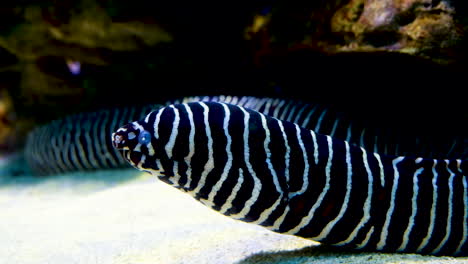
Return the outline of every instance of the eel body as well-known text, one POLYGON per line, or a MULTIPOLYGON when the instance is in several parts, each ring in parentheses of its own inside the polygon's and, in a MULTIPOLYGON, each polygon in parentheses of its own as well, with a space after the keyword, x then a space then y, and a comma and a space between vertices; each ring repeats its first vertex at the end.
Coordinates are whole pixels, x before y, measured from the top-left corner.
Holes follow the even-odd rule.
POLYGON ((139 121, 135 121, 120 128, 112 135, 113 144, 130 164, 138 169, 155 175, 165 182, 189 194, 207 206, 229 217, 265 227, 276 232, 294 235, 333 245, 373 251, 396 252, 414 252, 424 254, 466 256, 468 252, 468 178, 468 162, 460 159, 436 159, 378 154, 343 140, 320 134, 294 123, 271 117, 250 109, 231 104, 211 102, 195 102, 172 105, 155 110, 139 121))
POLYGON ((112 144, 109 138, 111 131, 126 123, 143 118, 151 110, 163 106, 153 105, 147 105, 140 107, 127 107, 111 109, 93 112, 82 113, 68 116, 62 119, 53 121, 34 130, 29 134, 25 145, 24 154, 30 168, 35 174, 42 175, 47 175, 73 171, 79 171, 125 167, 128 166, 119 153, 113 149, 112 144))
POLYGON ((90 170, 114 168, 129 166, 125 160, 113 149, 110 135, 119 127, 134 120, 142 119, 152 110, 174 103, 183 103, 200 101, 223 102, 251 109, 272 117, 295 123, 304 128, 339 139, 344 140, 353 145, 360 146, 371 152, 392 155, 411 155, 435 158, 455 158, 466 159, 468 155, 468 140, 453 138, 435 141, 430 138, 417 137, 403 134, 401 131, 369 126, 361 120, 357 121, 346 114, 320 104, 313 104, 294 100, 273 98, 262 98, 247 96, 206 96, 204 97, 188 97, 170 101, 160 105, 146 105, 138 107, 132 107, 109 109, 95 112, 73 115, 40 127, 29 134, 25 149, 25 155, 29 165, 36 174, 45 175, 80 170, 90 170))

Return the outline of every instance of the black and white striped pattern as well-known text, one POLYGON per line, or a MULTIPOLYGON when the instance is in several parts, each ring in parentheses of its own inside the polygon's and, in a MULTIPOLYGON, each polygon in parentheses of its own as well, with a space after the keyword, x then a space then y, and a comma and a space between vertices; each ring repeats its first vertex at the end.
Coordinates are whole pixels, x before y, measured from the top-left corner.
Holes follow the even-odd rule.
POLYGON ((249 109, 229 104, 208 102, 171 105, 152 112, 143 120, 133 122, 117 130, 112 137, 115 147, 121 150, 126 160, 136 168, 154 174, 167 183, 190 194, 207 206, 235 219, 260 225, 276 232, 296 235, 329 244, 368 250, 445 255, 467 255, 468 219, 468 163, 458 159, 433 159, 380 155, 340 140, 305 129, 296 124, 270 117, 249 109))
POLYGON ((36 174, 45 175, 60 173, 71 171, 127 167, 128 163, 113 149, 110 137, 112 131, 125 124, 134 120, 141 119, 153 109, 158 108, 158 105, 147 105, 142 107, 134 107, 110 109, 94 112, 72 115, 60 120, 56 120, 46 125, 39 127, 31 132, 28 137, 24 151, 25 157, 30 167, 36 174))
POLYGON ((450 132, 442 136, 429 134, 421 135, 403 128, 398 123, 391 126, 384 126, 379 122, 358 118, 336 108, 321 104, 316 104, 289 99, 228 96, 203 96, 201 97, 188 97, 178 100, 167 102, 166 106, 173 103, 183 103, 203 101, 208 102, 222 102, 248 108, 278 119, 295 123, 304 128, 313 130, 317 133, 326 135, 346 141, 351 144, 362 147, 369 151, 387 155, 421 156, 439 159, 468 159, 468 138, 460 136, 449 136, 450 132))
MULTIPOLYGON (((205 97, 188 97, 168 102, 163 105, 179 102, 193 102, 200 101, 223 102, 251 109, 272 117, 295 123, 304 128, 339 139, 344 140, 353 145, 360 146, 371 152, 392 155, 405 155, 424 156, 434 158, 457 158, 464 159, 468 158, 468 140, 452 138, 445 140, 437 140, 400 134, 397 130, 375 128, 324 105, 313 104, 287 99, 227 96, 207 96, 205 97)), ((140 119, 157 106, 153 105, 115 109, 73 115, 38 128, 29 135, 25 149, 26 158, 32 170, 38 174, 43 175, 78 170, 90 170, 110 168, 118 168, 127 165, 111 146, 109 136, 116 128, 131 121, 140 119)))

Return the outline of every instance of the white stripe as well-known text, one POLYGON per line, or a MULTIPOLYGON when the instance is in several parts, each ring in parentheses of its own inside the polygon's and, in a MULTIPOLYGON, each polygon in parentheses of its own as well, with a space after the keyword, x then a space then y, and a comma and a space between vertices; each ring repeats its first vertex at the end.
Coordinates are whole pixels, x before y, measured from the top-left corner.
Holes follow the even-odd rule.
POLYGON ((232 96, 232 101, 229 103, 236 105, 237 105, 239 100, 238 96, 232 96))
POLYGON ((451 231, 451 223, 453 212, 453 182, 455 174, 454 172, 449 169, 449 164, 448 160, 445 160, 447 169, 450 173, 449 182, 449 187, 448 185, 449 190, 448 209, 447 222, 446 229, 446 233, 443 239, 433 252, 435 254, 439 253, 441 249, 446 243, 450 235, 451 231))
POLYGON ((294 102, 289 102, 288 105, 288 110, 284 112, 284 119, 282 117, 281 120, 282 120, 289 121, 287 122, 292 122, 292 117, 294 113, 296 110, 296 104, 292 103, 294 102), (292 108, 291 106, 292 104, 292 108), (287 117, 286 115, 287 113, 287 117))
POLYGON ((385 179, 384 168, 379 154, 375 153, 374 154, 374 155, 376 159, 378 162, 380 174, 380 182, 382 187, 386 186, 385 185, 385 179))
POLYGON ((144 120, 146 124, 147 123, 149 122, 150 115, 151 117, 153 110, 152 112, 146 115, 144 120))
POLYGON ((365 143, 364 136, 365 138, 364 134, 365 135, 366 130, 365 128, 363 129, 362 130, 360 137, 360 146, 366 148, 365 143))
POLYGON ((256 106, 259 100, 259 99, 256 98, 252 99, 252 97, 246 97, 247 100, 244 107, 247 108, 251 109, 255 109, 256 106))
POLYGON ((365 239, 359 244, 356 245, 357 250, 358 249, 361 249, 367 245, 374 231, 374 226, 372 226, 369 230, 367 234, 366 235, 365 239))
POLYGON ((141 152, 141 146, 143 146, 139 143, 137 143, 137 144, 133 149, 133 151, 140 152, 141 152))
POLYGON ((285 233, 291 234, 295 234, 301 230, 302 228, 308 224, 314 216, 315 212, 317 209, 321 204, 330 187, 330 181, 331 177, 330 176, 331 168, 332 164, 333 152, 331 137, 327 136, 328 152, 328 157, 327 164, 325 170, 326 177, 326 181, 325 185, 313 206, 312 207, 309 211, 308 215, 302 218, 300 222, 297 226, 290 230, 285 233))
POLYGON ((264 111, 262 112, 266 115, 267 115, 271 116, 269 112, 272 104, 273 102, 273 101, 271 98, 266 102, 264 111))
POLYGON ((260 99, 255 99, 256 102, 255 107, 255 108, 252 109, 255 110, 259 112, 263 112, 261 110, 268 101, 268 98, 262 98, 260 99))
POLYGON ((389 208, 387 211, 386 218, 380 234, 380 239, 376 246, 377 250, 382 250, 385 245, 386 245, 386 241, 388 234, 388 229, 390 224, 391 218, 393 214, 395 206, 396 192, 398 187, 399 173, 398 169, 397 169, 396 165, 404 159, 404 157, 396 157, 392 162, 394 172, 393 187, 392 185, 390 204, 389 208))
POLYGON ((252 222, 249 223, 253 224, 260 224, 264 222, 264 221, 268 219, 268 218, 271 214, 278 206, 282 200, 282 195, 280 195, 280 196, 271 207, 264 210, 263 211, 260 215, 258 219, 252 222))
POLYGON ((271 104, 269 111, 267 115, 277 118, 277 115, 276 117, 275 112, 282 100, 281 100, 278 98, 276 98, 276 100, 275 98, 271 104))
POLYGON ((467 220, 468 216, 468 187, 466 174, 465 176, 460 168, 461 162, 462 161, 458 160, 457 161, 457 167, 460 172, 461 172, 460 176, 462 177, 463 187, 463 193, 464 209, 464 213, 462 218, 463 220, 463 231, 462 238, 460 242, 460 243, 455 251, 455 254, 459 254, 461 250, 461 249, 466 242, 468 235, 468 224, 467 220))
POLYGON ((437 181, 438 175, 435 169, 437 162, 435 159, 434 162, 432 169, 433 176, 432 183, 433 189, 432 202, 432 206, 430 212, 430 220, 427 234, 426 235, 420 245, 417 249, 416 251, 419 252, 423 250, 427 245, 428 244, 433 233, 436 215, 437 201, 438 196, 437 187, 437 181))
POLYGON ((298 140, 298 143, 300 147, 303 154, 304 167, 303 176, 303 181, 301 189, 298 191, 289 193, 289 197, 290 199, 297 195, 299 195, 303 193, 307 190, 309 183, 309 178, 308 180, 309 174, 309 164, 307 152, 306 150, 300 133, 301 131, 299 126, 295 124, 296 132, 296 136, 298 140))
POLYGON ((279 229, 290 209, 289 205, 287 205, 284 212, 283 213, 278 219, 276 219, 272 226, 268 227, 265 227, 273 231, 279 231, 279 229))
POLYGON ((334 124, 331 131, 329 135, 332 137, 334 137, 338 126, 340 122, 339 118, 337 117, 335 120, 334 124))
POLYGON ((99 165, 99 168, 106 165, 105 161, 101 159, 103 152, 104 152, 102 148, 103 147, 101 143, 98 139, 99 139, 100 134, 102 134, 101 128, 102 118, 102 113, 97 113, 97 118, 96 122, 93 123, 93 133, 94 131, 93 138, 93 144, 95 147, 96 158, 103 163, 101 164, 103 165, 99 165))
MULTIPOLYGON (((110 124, 111 113, 107 110, 106 112, 105 110, 106 115, 105 119, 102 122, 101 126, 103 130, 100 134, 101 136, 101 140, 102 144, 106 144, 107 138, 109 135, 106 133, 103 132, 107 130, 105 125, 110 124)), ((112 150, 109 151, 106 147, 106 151, 103 155, 110 163, 112 168, 113 167, 118 167, 118 163, 117 162, 111 154, 111 152, 112 150)), ((112 132, 115 129, 111 128, 110 128, 112 132)), ((78 132, 79 130, 80 129, 75 130, 78 132)), ((75 155, 78 156, 78 154, 75 155)))
POLYGON ((151 171, 152 174, 159 177, 162 176, 165 176, 163 175, 162 175, 163 169, 160 159, 156 159, 156 164, 159 170, 156 171, 152 170, 151 171))
POLYGON ((241 187, 244 180, 243 173, 243 171, 240 167, 239 169, 239 176, 236 184, 232 190, 231 194, 230 194, 225 203, 220 209, 219 212, 222 214, 226 214, 227 211, 233 207, 232 203, 235 198, 236 198, 237 194, 241 187))
POLYGON ((132 121, 132 124, 134 128, 134 129, 138 129, 140 132, 144 131, 144 127, 141 125, 140 125, 138 121, 134 121, 133 123, 132 121))
POLYGON ((124 148, 123 153, 123 157, 124 155, 126 162, 127 160, 129 164, 134 167, 138 169, 140 169, 136 167, 136 166, 137 165, 132 162, 130 162, 131 158, 130 160, 130 152, 132 151, 126 150, 124 148))
POLYGON ((306 117, 303 122, 304 127, 309 127, 310 119, 312 115, 313 115, 316 110, 318 106, 319 105, 313 105, 315 106, 311 109, 306 117))
MULTIPOLYGON (((75 151, 77 156, 77 160, 79 158, 81 161, 81 169, 90 168, 90 166, 85 157, 84 158, 85 153, 82 145, 80 141, 80 137, 82 132, 81 122, 80 121, 82 120, 78 120, 77 122, 77 126, 78 126, 75 133, 75 151)), ((117 151, 113 148, 112 147, 113 151, 117 151)), ((117 167, 117 164, 114 166, 117 167)))
MULTIPOLYGON (((70 133, 69 126, 65 125, 63 131, 62 132, 65 136, 64 140, 62 135, 61 138, 62 145, 59 152, 61 154, 65 167, 66 165, 66 170, 70 170, 72 166, 72 164, 68 157, 68 152, 70 149, 71 137, 70 133)), ((95 140, 97 138, 96 136, 95 140)), ((66 121, 65 124, 67 123, 66 121)))
POLYGON ((212 139, 210 126, 208 118, 209 110, 208 106, 204 103, 199 101, 199 105, 203 107, 204 110, 203 113, 205 129, 205 132, 208 140, 207 144, 208 152, 208 160, 207 162, 204 166, 204 170, 201 175, 196 187, 193 191, 189 192, 193 194, 197 194, 200 192, 201 188, 203 188, 206 182, 207 176, 211 171, 214 167, 213 148, 213 139, 212 139))
MULTIPOLYGON (((361 150, 363 154, 362 157, 364 166, 366 170, 368 178, 368 182, 367 197, 364 203, 363 212, 363 216, 358 224, 351 233, 349 237, 347 239, 340 242, 336 243, 336 245, 344 245, 349 243, 356 238, 356 237, 358 233, 365 224, 369 221, 370 217, 371 204, 372 200, 373 190, 373 175, 368 163, 368 158, 367 153, 362 147, 361 150)), ((351 169, 351 163, 348 163, 349 169, 351 169)))
POLYGON ((318 145, 315 132, 311 130, 310 131, 313 142, 313 146, 314 156, 315 164, 317 165, 319 160, 318 160, 319 158, 318 145))
POLYGON ((231 104, 231 103, 233 99, 233 97, 229 95, 227 97, 226 95, 224 102, 230 104, 231 104))
POLYGON ((159 124, 161 115, 164 111, 167 108, 160 108, 156 114, 156 115, 153 127, 154 129, 154 135, 155 139, 159 139, 159 124))
MULTIPOLYGON (((79 125, 80 124, 76 123, 76 128, 73 135, 72 135, 70 130, 69 134, 70 132, 70 137, 73 136, 72 143, 70 147, 70 153, 73 164, 78 170, 83 170, 84 168, 80 161, 78 157, 77 148, 78 150, 79 141, 77 141, 76 135, 79 134, 79 129, 80 131, 79 125)), ((106 133, 100 133, 101 137, 101 140, 102 144, 106 144, 106 133)), ((107 152, 102 154, 106 157, 109 156, 109 152, 107 152)), ((116 164, 111 164, 115 167, 116 167, 116 164)))
POLYGON ((174 113, 174 119, 173 121, 171 134, 167 143, 165 146, 165 149, 166 153, 170 159, 173 157, 173 150, 178 133, 178 130, 180 122, 180 118, 178 109, 176 109, 173 105, 169 106, 169 107, 173 109, 174 113))
POLYGON ((403 235, 403 239, 402 243, 398 249, 396 250, 398 251, 402 251, 406 250, 407 245, 409 241, 409 236, 412 230, 414 225, 414 221, 417 213, 417 199, 419 192, 418 177, 424 170, 423 166, 422 168, 417 169, 414 174, 413 177, 413 187, 412 206, 411 204, 412 211, 411 215, 409 219, 408 225, 403 235))
MULTIPOLYGON (((42 136, 42 141, 49 143, 49 144, 48 148, 41 148, 40 144, 37 144, 38 147, 42 154, 48 158, 44 160, 55 160, 57 159, 56 154, 57 156, 57 152, 55 151, 57 138, 53 136, 52 135, 54 130, 57 130, 57 125, 58 127, 57 121, 53 121, 51 125, 47 126, 41 127, 41 129, 43 132, 41 136, 42 136), (50 142, 47 142, 47 140, 50 140, 50 142)), ((57 171, 59 170, 58 166, 48 166, 47 161, 45 164, 47 169, 52 169, 53 171, 57 171)), ((85 124, 87 124, 86 121, 85 124)), ((85 130, 88 131, 88 129, 85 130)), ((87 143, 87 141, 84 142, 87 143)))
POLYGON ((191 160, 194 154, 195 144, 194 140, 195 132, 195 127, 193 118, 193 114, 190 108, 187 104, 183 104, 187 112, 188 117, 190 126, 189 141, 189 152, 187 156, 184 159, 188 167, 186 174, 187 174, 187 181, 184 187, 184 188, 189 189, 192 180, 191 175, 192 175, 191 160))
POLYGON ((173 180, 173 184, 177 186, 180 186, 180 184, 179 182, 181 178, 181 175, 180 175, 178 170, 179 166, 178 162, 174 160, 172 160, 173 164, 173 174, 174 174, 172 178, 173 180))
POLYGON ((318 133, 320 133, 320 130, 321 124, 325 115, 327 112, 327 108, 325 108, 319 117, 316 125, 314 131, 318 133))
POLYGON ((250 212, 252 205, 256 202, 262 188, 262 185, 255 172, 250 162, 250 158, 249 141, 248 143, 249 137, 249 124, 250 114, 243 108, 239 108, 244 114, 244 131, 243 135, 244 147, 244 152, 245 164, 254 181, 254 187, 253 185, 252 196, 245 202, 244 206, 240 212, 230 216, 238 219, 243 218, 250 212))
POLYGON ((300 110, 298 112, 294 121, 293 122, 301 126, 301 127, 305 127, 304 125, 306 124, 302 123, 299 123, 300 118, 305 110, 308 106, 307 104, 304 104, 300 110))
MULTIPOLYGON (((81 157, 82 154, 80 152, 82 147, 80 142, 79 139, 80 136, 82 131, 81 124, 78 120, 74 125, 75 129, 74 134, 75 132, 72 146, 73 150, 72 159, 74 160, 74 164, 78 166, 80 170, 84 170, 85 166, 82 158, 81 157)), ((101 133, 101 137, 102 135, 103 137, 101 140, 103 144, 106 144, 106 140, 109 135, 105 133, 101 133)), ((114 162, 112 166, 117 167, 118 166, 118 162, 114 162)), ((105 154, 107 156, 111 156, 110 151, 105 154)))
MULTIPOLYGON (((59 125, 57 120, 54 125, 54 127, 48 128, 48 133, 44 133, 44 137, 45 135, 47 137, 43 140, 46 140, 51 138, 52 139, 50 143, 52 147, 52 149, 43 149, 43 150, 47 156, 48 153, 49 159, 50 160, 56 160, 58 166, 51 166, 46 163, 46 167, 50 169, 55 173, 59 173, 63 171, 63 164, 59 155, 59 151, 56 149, 60 149, 58 145, 57 139, 57 135, 54 135, 54 133, 57 133, 57 128, 60 124, 59 125)), ((87 131, 89 131, 88 128, 87 131)), ((85 142, 88 143, 88 141, 85 142)))
POLYGON ((153 156, 155 155, 155 150, 151 142, 151 141, 147 143, 146 146, 148 150, 148 155, 152 157, 153 156))
POLYGON ((212 204, 214 204, 214 200, 217 193, 218 193, 226 179, 232 166, 232 160, 233 160, 231 148, 232 139, 229 133, 228 127, 230 118, 230 112, 226 104, 220 104, 223 106, 225 115, 224 117, 223 124, 223 129, 227 140, 226 145, 226 149, 227 159, 226 164, 220 178, 212 188, 210 192, 208 197, 208 201, 212 204))
MULTIPOLYGON (((271 174, 276 191, 279 195, 276 201, 271 207, 264 210, 256 221, 252 222, 252 224, 259 224, 263 223, 278 206, 282 200, 284 195, 282 190, 275 170, 271 161, 271 152, 269 148, 270 140, 270 131, 267 124, 266 119, 264 115, 260 115, 262 126, 265 132, 264 149, 266 156, 266 162, 271 174)), ((271 195, 273 194, 268 194, 271 195)))
POLYGON ((275 108, 272 116, 278 118, 279 116, 279 111, 280 111, 282 106, 284 105, 285 101, 283 100, 281 100, 278 105, 277 104, 275 108))
POLYGON ((290 148, 286 133, 285 133, 283 125, 281 121, 279 120, 277 120, 278 124, 279 127, 283 137, 284 143, 286 149, 285 158, 285 179, 287 184, 289 184, 290 172, 290 167, 289 169, 290 163, 290 148))
POLYGON ((247 98, 248 97, 245 96, 241 97, 241 98, 238 103, 238 106, 244 106, 247 102, 248 104, 247 98))
MULTIPOLYGON (((89 122, 85 120, 82 120, 85 122, 76 122, 83 124, 79 129, 77 129, 78 134, 77 137, 78 142, 81 142, 78 145, 78 152, 82 161, 84 166, 89 169, 92 169, 93 167, 89 162, 88 156, 86 155, 87 153, 83 147, 84 144, 88 143, 89 138, 88 133, 89 135, 89 122), (79 135, 82 131, 85 139, 85 141, 83 145, 80 140, 79 139, 80 135, 79 135)), ((117 155, 118 155, 119 157, 120 153, 118 153, 116 149, 112 148, 117 155)))
POLYGON ((271 152, 269 147, 271 136, 270 131, 267 124, 266 119, 264 115, 260 115, 262 123, 262 126, 265 132, 264 148, 266 155, 266 162, 271 173, 276 190, 279 194, 280 194, 284 193, 282 192, 278 177, 276 172, 271 161, 271 152))
POLYGON ((136 167, 141 170, 145 170, 145 168, 143 168, 143 163, 145 162, 146 158, 146 156, 144 155, 142 155, 138 163, 137 165, 136 163, 136 167))
POLYGON ((86 128, 88 133, 85 133, 87 148, 87 157, 89 161, 92 166, 92 168, 98 168, 99 166, 95 158, 95 157, 92 145, 92 139, 90 136, 93 127, 92 124, 89 122, 86 123, 90 126, 86 128))
POLYGON ((322 230, 316 237, 312 237, 311 239, 319 241, 327 237, 336 224, 343 216, 347 209, 347 205, 348 205, 351 192, 352 184, 352 167, 350 153, 349 148, 349 144, 345 141, 346 156, 347 170, 347 181, 345 197, 340 210, 337 216, 331 221, 327 223, 327 224, 322 230))

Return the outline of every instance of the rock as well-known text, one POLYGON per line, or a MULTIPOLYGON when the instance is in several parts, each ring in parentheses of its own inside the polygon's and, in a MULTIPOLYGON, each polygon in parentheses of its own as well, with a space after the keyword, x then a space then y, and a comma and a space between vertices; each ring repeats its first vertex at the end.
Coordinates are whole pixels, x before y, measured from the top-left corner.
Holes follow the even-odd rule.
POLYGON ((0 79, 12 100, 13 108, 18 120, 32 120, 36 123, 43 123, 68 114, 112 106, 164 101, 168 98, 201 94, 243 94, 267 96, 295 96, 301 99, 328 100, 336 102, 335 94, 343 94, 343 98, 360 100, 367 91, 346 89, 348 83, 390 80, 382 84, 391 87, 400 86, 401 80, 409 75, 413 80, 406 85, 414 89, 428 83, 454 82, 453 74, 440 74, 452 71, 453 66, 462 77, 466 71, 465 33, 467 26, 466 11, 468 6, 464 1, 390 0, 286 1, 238 1, 234 4, 216 1, 199 2, 187 1, 156 2, 141 0, 127 1, 79 0, 52 1, 38 0, 5 5, 0 11, 0 71, 5 78, 0 79), (314 89, 313 99, 304 97, 302 90, 320 86, 323 81, 330 82, 331 89, 314 89), (385 78, 389 71, 401 70, 401 65, 413 64, 415 58, 415 66, 406 66, 412 74, 400 71, 397 78, 385 78), (434 82, 428 78, 417 78, 424 75, 441 80, 434 82), (296 51, 309 53, 304 56, 296 51))
POLYGON ((18 118, 14 109, 11 97, 7 91, 4 87, 0 86, 0 157, 8 153, 16 151, 24 142, 27 133, 31 130, 34 125, 33 120, 29 120, 18 118))
POLYGON ((331 23, 332 32, 343 37, 344 43, 336 46, 336 51, 379 51, 398 52, 418 56, 442 63, 448 63, 460 60, 459 56, 466 57, 466 52, 460 49, 463 44, 463 36, 462 23, 455 18, 456 9, 450 1, 410 0, 401 1, 389 0, 371 0, 367 1, 361 0, 353 0, 336 11, 332 18, 331 23))
POLYGON ((467 8, 461 1, 401 0, 350 0, 346 1, 327 1, 297 4, 293 6, 286 4, 275 9, 269 18, 270 22, 263 26, 270 34, 269 40, 272 46, 284 46, 295 49, 299 47, 313 49, 328 54, 333 54, 347 52, 377 52, 402 53, 444 64, 457 63, 466 63, 467 54, 464 48, 466 41, 464 37, 467 26, 466 14, 467 8))

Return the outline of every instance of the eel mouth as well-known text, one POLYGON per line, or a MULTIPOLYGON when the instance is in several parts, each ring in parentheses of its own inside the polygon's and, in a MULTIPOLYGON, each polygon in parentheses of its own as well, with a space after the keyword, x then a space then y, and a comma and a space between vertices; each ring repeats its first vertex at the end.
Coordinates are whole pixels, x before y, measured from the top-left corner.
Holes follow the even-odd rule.
POLYGON ((140 162, 145 159, 145 156, 140 152, 128 150, 121 150, 124 158, 126 159, 128 163, 129 163, 133 166, 138 169, 143 169, 139 167, 140 162))

